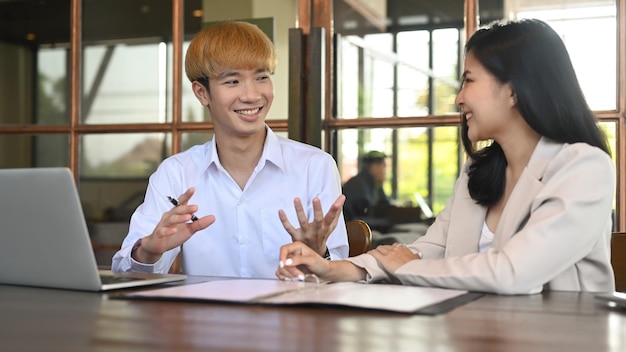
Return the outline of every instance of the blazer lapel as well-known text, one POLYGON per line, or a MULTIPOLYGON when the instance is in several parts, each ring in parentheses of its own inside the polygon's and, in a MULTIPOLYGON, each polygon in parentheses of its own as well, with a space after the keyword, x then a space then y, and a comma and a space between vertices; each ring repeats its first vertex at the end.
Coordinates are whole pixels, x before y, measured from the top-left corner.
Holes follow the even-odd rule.
POLYGON ((520 177, 504 209, 495 234, 493 247, 500 248, 515 234, 524 226, 530 215, 532 203, 538 193, 543 187, 542 179, 546 169, 550 162, 563 146, 563 144, 554 142, 544 137, 539 141, 527 166, 520 177))
POLYGON ((517 183, 503 211, 494 238, 493 247, 500 248, 509 241, 511 237, 521 229, 528 219, 530 213, 532 202, 536 195, 543 187, 542 182, 525 170, 517 183))
MULTIPOLYGON (((455 215, 450 220, 449 229, 445 252, 445 257, 459 256, 477 252, 478 248, 478 243, 486 214, 486 208, 477 204, 470 196, 467 187, 467 180, 464 180, 465 187, 460 187, 458 191, 462 193, 462 196, 458 197, 453 204, 451 214, 455 215)), ((467 174, 463 173, 461 177, 467 178, 467 174)))

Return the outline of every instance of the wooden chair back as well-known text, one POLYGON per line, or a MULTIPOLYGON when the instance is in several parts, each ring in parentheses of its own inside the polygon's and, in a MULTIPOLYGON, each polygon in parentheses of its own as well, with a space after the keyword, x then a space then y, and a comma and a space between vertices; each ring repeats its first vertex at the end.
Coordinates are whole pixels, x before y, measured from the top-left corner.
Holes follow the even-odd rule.
POLYGON ((348 238, 349 248, 349 256, 352 257, 366 252, 371 249, 372 241, 372 235, 371 230, 368 224, 361 220, 352 220, 346 222, 346 226, 348 238))
POLYGON ((172 274, 183 274, 183 272, 181 262, 181 253, 179 252, 172 265, 170 268, 169 273, 172 274))
POLYGON ((615 275, 616 291, 626 292, 626 232, 613 232, 611 240, 611 262, 615 275))

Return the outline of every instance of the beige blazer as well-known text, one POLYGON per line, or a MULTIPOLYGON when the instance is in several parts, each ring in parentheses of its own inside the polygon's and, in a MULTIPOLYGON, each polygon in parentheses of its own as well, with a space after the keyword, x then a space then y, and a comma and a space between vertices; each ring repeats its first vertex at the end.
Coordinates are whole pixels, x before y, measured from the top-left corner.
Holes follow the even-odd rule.
POLYGON ((467 187, 468 162, 456 182, 453 195, 426 234, 409 246, 414 252, 420 251, 424 258, 407 263, 392 274, 385 272, 370 254, 347 259, 367 271, 367 281, 390 281, 410 285, 431 286, 505 294, 527 294, 550 290, 605 292, 614 291, 614 277, 610 261, 610 239, 612 228, 612 206, 614 198, 616 172, 612 161, 606 153, 585 143, 561 144, 542 138, 538 144, 504 208, 491 248, 478 254, 478 244, 487 209, 471 200, 467 187))

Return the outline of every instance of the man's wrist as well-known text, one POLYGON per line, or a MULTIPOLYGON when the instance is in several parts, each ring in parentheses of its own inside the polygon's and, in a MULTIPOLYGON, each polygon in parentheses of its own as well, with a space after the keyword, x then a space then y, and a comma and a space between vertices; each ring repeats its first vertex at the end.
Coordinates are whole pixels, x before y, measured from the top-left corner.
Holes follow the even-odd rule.
POLYGON ((142 238, 136 241, 131 250, 131 258, 140 263, 147 264, 153 264, 160 259, 161 255, 155 255, 147 251, 141 246, 142 242, 142 238))
POLYGON ((332 259, 328 248, 327 246, 326 249, 324 256, 325 261, 326 260, 330 260, 332 259))
POLYGON ((141 239, 138 239, 133 245, 131 251, 131 256, 134 260, 139 261, 140 261, 137 256, 137 251, 141 245, 141 239))

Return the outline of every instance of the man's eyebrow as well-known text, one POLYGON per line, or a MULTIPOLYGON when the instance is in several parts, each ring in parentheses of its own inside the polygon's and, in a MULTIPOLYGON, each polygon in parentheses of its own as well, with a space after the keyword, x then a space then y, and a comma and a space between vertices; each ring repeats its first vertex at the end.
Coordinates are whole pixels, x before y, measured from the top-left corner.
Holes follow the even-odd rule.
POLYGON ((218 80, 226 78, 235 77, 239 76, 241 74, 237 71, 226 71, 221 73, 217 76, 217 78, 218 80))
MULTIPOLYGON (((236 70, 234 71, 227 71, 223 72, 217 76, 218 81, 219 80, 227 78, 236 77, 240 76, 242 74, 238 71, 236 70)), ((270 71, 266 68, 259 68, 255 70, 255 74, 268 72, 270 71)))

